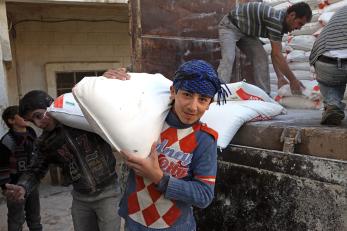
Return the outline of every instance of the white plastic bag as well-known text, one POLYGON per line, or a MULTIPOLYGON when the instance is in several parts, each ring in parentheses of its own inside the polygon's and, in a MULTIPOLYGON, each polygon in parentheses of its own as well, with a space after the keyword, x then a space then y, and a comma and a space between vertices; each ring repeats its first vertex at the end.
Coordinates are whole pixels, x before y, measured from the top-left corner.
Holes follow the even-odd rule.
POLYGON ((290 52, 286 57, 287 62, 308 62, 309 60, 309 53, 302 50, 294 50, 290 52))
POLYGON ((74 128, 81 129, 86 131, 93 132, 93 130, 85 118, 78 104, 72 94, 73 93, 66 93, 56 98, 52 104, 47 109, 48 114, 58 121, 63 124, 74 128))
POLYGON ((222 148, 226 148, 236 133, 243 124, 249 121, 268 120, 275 116, 285 112, 285 109, 280 105, 276 103, 257 101, 247 100, 245 101, 227 101, 227 103, 222 105, 217 105, 216 103, 212 103, 201 119, 201 121, 205 123, 212 128, 218 132, 218 138, 217 145, 222 148))
POLYGON ((309 62, 291 62, 288 64, 291 70, 296 70, 311 71, 311 67, 309 62))
POLYGON ((321 14, 318 20, 319 20, 320 23, 325 26, 326 25, 327 25, 331 18, 335 13, 336 12, 325 12, 321 14))
MULTIPOLYGON (((305 88, 302 92, 303 95, 307 98, 311 100, 319 100, 323 97, 321 95, 319 86, 317 81, 315 80, 302 80, 301 82, 305 87, 305 88)), ((284 97, 293 96, 289 84, 285 84, 287 85, 283 85, 279 90, 278 88, 278 95, 282 97, 284 97)))
MULTIPOLYGON (((238 82, 226 84, 231 93, 231 94, 225 99, 229 101, 242 100, 258 100, 268 102, 274 102, 274 100, 266 94, 263 90, 256 86, 251 84, 249 84, 243 81, 238 82)), ((225 85, 221 87, 225 88, 225 85)), ((216 101, 216 96, 215 99, 216 101)))
POLYGON ((323 9, 323 13, 328 12, 335 12, 342 8, 343 7, 347 5, 347 0, 342 0, 344 1, 340 1, 333 4, 328 5, 323 9))
POLYGON ((103 135, 112 146, 118 150, 125 150, 134 153, 138 156, 144 158, 150 153, 151 145, 158 139, 164 122, 170 107, 170 87, 173 82, 159 74, 133 73, 129 73, 132 79, 124 81, 115 79, 108 79, 104 77, 91 77, 82 79, 73 89, 73 93, 81 108, 87 120, 95 132, 103 135))
POLYGON ((297 36, 298 35, 311 35, 321 28, 322 26, 323 25, 319 22, 311 22, 306 24, 299 30, 295 30, 291 32, 291 35, 297 36))
POLYGON ((298 80, 313 80, 314 78, 314 74, 310 71, 299 70, 295 70, 293 71, 292 71, 295 76, 298 80))
POLYGON ((299 35, 293 37, 289 40, 288 45, 294 49, 295 50, 300 50, 309 51, 311 50, 316 39, 316 37, 312 35, 299 35))
POLYGON ((294 96, 286 97, 276 96, 275 100, 279 103, 286 108, 299 109, 321 109, 323 106, 322 101, 320 100, 313 101, 309 99, 304 96, 294 96))

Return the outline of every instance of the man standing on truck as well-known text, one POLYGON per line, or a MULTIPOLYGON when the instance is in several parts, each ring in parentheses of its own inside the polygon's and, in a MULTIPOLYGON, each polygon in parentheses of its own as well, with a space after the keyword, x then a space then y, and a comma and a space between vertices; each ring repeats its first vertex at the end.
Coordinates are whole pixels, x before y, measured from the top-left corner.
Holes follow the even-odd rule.
POLYGON ((235 57, 236 45, 250 60, 253 66, 254 74, 254 83, 269 94, 270 92, 270 81, 268 67, 268 57, 258 37, 269 38, 271 42, 272 51, 271 52, 271 58, 278 80, 278 88, 289 83, 293 94, 301 94, 301 88, 303 86, 290 69, 282 53, 282 48, 281 41, 284 34, 300 28, 312 19, 312 12, 308 4, 302 2, 292 5, 285 11, 275 9, 265 3, 251 2, 250 3, 240 4, 233 9, 226 15, 223 18, 219 24, 219 36, 221 47, 222 58, 219 65, 218 70, 219 77, 226 82, 234 82, 235 80, 231 79, 232 70, 235 57))
POLYGON ((324 102, 324 111, 322 117, 321 124, 332 125, 339 125, 345 116, 344 111, 346 105, 342 101, 345 92, 347 80, 347 6, 345 6, 336 12, 329 22, 324 28, 315 42, 310 57, 310 64, 314 65, 317 75, 317 80, 319 83, 320 89, 324 102))

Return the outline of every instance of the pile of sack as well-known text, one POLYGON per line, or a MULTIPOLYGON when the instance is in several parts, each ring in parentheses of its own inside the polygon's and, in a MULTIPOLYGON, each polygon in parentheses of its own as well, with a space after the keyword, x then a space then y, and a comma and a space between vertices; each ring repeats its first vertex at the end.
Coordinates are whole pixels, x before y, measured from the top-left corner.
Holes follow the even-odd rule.
MULTIPOLYGON (((298 79, 303 81, 304 85, 310 84, 309 86, 317 84, 314 82, 309 82, 316 79, 314 67, 310 66, 309 61, 309 57, 314 43, 317 37, 326 24, 327 24, 336 11, 347 4, 347 0, 303 0, 311 7, 313 15, 311 22, 306 24, 299 30, 292 31, 289 35, 283 37, 282 50, 290 68, 298 79)), ((270 62, 269 66, 271 89, 271 95, 280 103, 287 107, 296 108, 318 109, 322 107, 322 103, 303 96, 283 96, 277 86, 277 77, 275 72, 271 63, 271 57, 269 57, 270 62), (294 97, 286 100, 285 97, 294 97)), ((291 5, 301 1, 297 0, 293 0, 289 1, 285 0, 263 0, 275 8, 284 10, 291 5)), ((265 43, 264 48, 270 56, 271 48, 269 50, 270 42, 268 39, 260 39, 265 43)), ((288 89, 289 85, 284 88, 288 89)))
MULTIPOLYGON (((130 73, 131 79, 125 81, 100 77, 91 77, 85 78, 74 87, 72 93, 67 93, 57 98, 48 109, 49 114, 62 123, 72 127, 94 132, 101 136, 117 150, 127 150, 137 154, 141 157, 146 157, 149 153, 152 143, 158 139, 166 117, 171 107, 170 93, 169 89, 173 83, 160 74, 130 73)), ((243 82, 239 82, 227 85, 232 94, 227 99, 226 104, 220 104, 212 103, 201 120, 219 133, 218 146, 223 149, 228 145, 239 128, 248 121, 268 120, 277 115, 285 113, 285 109, 271 98, 260 88, 243 82)))

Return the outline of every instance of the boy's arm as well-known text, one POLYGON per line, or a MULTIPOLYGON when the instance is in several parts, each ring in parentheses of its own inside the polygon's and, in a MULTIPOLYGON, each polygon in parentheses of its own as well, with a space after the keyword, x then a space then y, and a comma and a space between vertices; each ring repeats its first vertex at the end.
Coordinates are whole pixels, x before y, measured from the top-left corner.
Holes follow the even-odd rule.
POLYGON ((165 197, 169 199, 182 201, 193 205, 200 208, 204 208, 208 206, 212 201, 214 196, 214 190, 217 167, 217 145, 213 138, 206 134, 203 135, 209 136, 210 139, 206 139, 202 142, 194 153, 192 164, 193 170, 193 179, 189 181, 178 179, 172 176, 168 179, 167 186, 165 190, 165 197))
POLYGON ((22 186, 25 190, 26 194, 30 194, 37 186, 40 182, 40 181, 46 174, 49 168, 49 163, 47 159, 44 155, 37 147, 35 144, 33 156, 31 163, 28 169, 25 173, 21 175, 17 184, 17 185, 22 186))
POLYGON ((217 165, 216 151, 217 149, 216 143, 210 135, 204 134, 209 137, 202 142, 201 142, 194 154, 193 160, 191 164, 193 165, 193 179, 188 181, 175 178, 171 176, 164 175, 159 166, 158 158, 158 154, 155 149, 155 143, 152 147, 151 153, 146 159, 142 159, 125 152, 121 152, 128 166, 134 170, 136 174, 147 178, 156 184, 159 191, 164 193, 166 198, 176 200, 182 201, 201 208, 207 207, 212 201, 214 193, 214 188, 217 165))
POLYGON ((1 143, 0 144, 0 185, 2 189, 5 189, 5 184, 9 182, 10 180, 10 160, 11 152, 6 146, 1 143))

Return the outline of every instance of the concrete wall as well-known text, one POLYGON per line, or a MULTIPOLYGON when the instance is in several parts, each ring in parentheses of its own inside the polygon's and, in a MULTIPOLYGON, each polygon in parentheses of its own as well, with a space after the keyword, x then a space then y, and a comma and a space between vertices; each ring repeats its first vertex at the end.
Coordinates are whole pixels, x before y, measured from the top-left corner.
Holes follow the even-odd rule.
POLYGON ((228 146, 219 156, 214 200, 210 206, 203 210, 196 210, 199 231, 226 231, 233 230, 252 231, 256 230, 277 231, 347 231, 347 161, 329 159, 306 155, 302 155, 242 146, 228 146))
POLYGON ((59 63, 110 63, 110 68, 112 63, 118 66, 125 66, 130 64, 130 38, 128 30, 128 8, 126 4, 88 5, 36 4, 14 3, 6 3, 10 29, 11 46, 14 60, 15 60, 8 74, 8 80, 9 98, 10 104, 16 104, 19 98, 27 92, 34 89, 48 90, 45 68, 46 64, 59 63))

